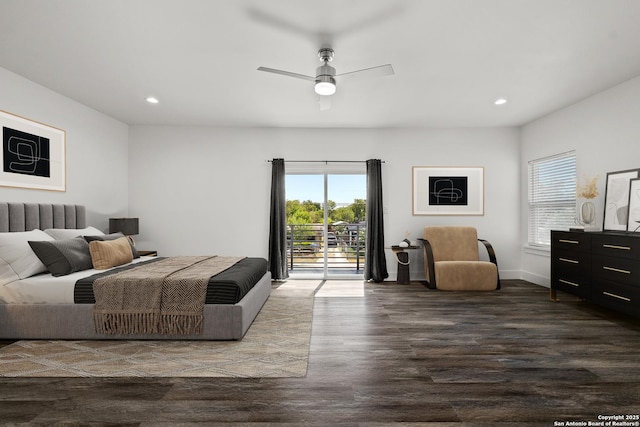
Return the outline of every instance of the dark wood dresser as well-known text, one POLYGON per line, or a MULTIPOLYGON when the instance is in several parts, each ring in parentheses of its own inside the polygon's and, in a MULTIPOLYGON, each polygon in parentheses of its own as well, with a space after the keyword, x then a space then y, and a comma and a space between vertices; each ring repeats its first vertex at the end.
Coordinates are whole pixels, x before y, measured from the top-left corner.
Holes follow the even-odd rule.
POLYGON ((583 232, 551 231, 551 297, 555 300, 557 289, 569 293, 609 308, 635 316, 640 318, 640 234, 617 232, 583 232))

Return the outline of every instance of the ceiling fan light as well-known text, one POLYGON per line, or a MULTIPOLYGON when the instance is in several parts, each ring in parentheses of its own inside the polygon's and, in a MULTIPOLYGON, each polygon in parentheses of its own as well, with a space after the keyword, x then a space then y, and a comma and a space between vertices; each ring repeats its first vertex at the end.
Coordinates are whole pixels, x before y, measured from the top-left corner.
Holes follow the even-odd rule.
POLYGON ((316 80, 315 88, 315 92, 320 95, 326 96, 333 95, 336 91, 336 86, 335 81, 332 77, 328 76, 320 76, 318 80, 316 80))
POLYGON ((333 83, 327 82, 317 82, 315 86, 315 92, 320 95, 326 96, 333 95, 336 91, 336 87, 333 83))

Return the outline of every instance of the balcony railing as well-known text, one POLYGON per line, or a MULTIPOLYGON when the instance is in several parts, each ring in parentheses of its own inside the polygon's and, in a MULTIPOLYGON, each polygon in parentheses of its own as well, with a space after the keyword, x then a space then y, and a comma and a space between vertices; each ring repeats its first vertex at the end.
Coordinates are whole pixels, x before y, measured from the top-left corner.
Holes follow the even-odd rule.
POLYGON ((327 254, 327 268, 329 273, 361 274, 364 269, 365 240, 366 224, 362 223, 346 224, 348 223, 329 225, 326 241, 324 237, 323 224, 289 224, 287 238, 288 245, 287 260, 290 271, 307 272, 315 272, 322 271, 324 267, 325 247, 327 254))

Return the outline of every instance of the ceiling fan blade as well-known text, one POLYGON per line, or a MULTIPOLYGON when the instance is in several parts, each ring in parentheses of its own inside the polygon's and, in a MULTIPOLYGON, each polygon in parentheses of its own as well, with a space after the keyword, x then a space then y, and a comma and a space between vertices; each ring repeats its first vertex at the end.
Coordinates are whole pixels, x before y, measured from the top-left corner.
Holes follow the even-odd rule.
POLYGON ((345 73, 336 75, 337 78, 341 81, 345 79, 358 78, 363 78, 380 77, 390 75, 394 75, 394 71, 391 64, 384 65, 368 68, 345 73))
POLYGON ((319 96, 319 100, 318 101, 320 109, 320 111, 326 111, 330 109, 331 109, 331 96, 319 96))
POLYGON ((315 77, 300 74, 281 70, 264 67, 260 67, 256 70, 287 76, 301 79, 311 81, 315 81, 315 77))

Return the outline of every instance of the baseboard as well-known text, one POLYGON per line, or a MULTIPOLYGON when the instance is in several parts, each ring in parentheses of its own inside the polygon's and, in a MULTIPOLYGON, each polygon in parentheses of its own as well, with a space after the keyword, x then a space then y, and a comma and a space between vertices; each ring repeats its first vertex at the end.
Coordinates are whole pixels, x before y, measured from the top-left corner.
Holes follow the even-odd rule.
POLYGON ((550 288, 550 278, 546 277, 536 274, 524 271, 520 271, 520 279, 525 280, 532 283, 548 288, 550 288))
POLYGON ((508 280, 521 279, 522 279, 520 270, 499 270, 500 279, 508 280))

